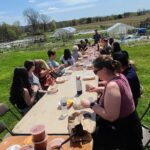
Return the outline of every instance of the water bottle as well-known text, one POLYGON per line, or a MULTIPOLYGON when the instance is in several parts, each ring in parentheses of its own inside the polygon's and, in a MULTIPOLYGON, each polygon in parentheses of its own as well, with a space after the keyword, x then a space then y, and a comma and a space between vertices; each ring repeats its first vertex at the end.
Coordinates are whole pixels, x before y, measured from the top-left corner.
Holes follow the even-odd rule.
POLYGON ((60 104, 61 102, 61 115, 62 117, 66 117, 68 115, 67 102, 66 97, 62 97, 61 100, 60 104))
POLYGON ((76 78, 76 83, 77 95, 81 95, 82 93, 82 85, 81 80, 79 75, 77 75, 76 78))

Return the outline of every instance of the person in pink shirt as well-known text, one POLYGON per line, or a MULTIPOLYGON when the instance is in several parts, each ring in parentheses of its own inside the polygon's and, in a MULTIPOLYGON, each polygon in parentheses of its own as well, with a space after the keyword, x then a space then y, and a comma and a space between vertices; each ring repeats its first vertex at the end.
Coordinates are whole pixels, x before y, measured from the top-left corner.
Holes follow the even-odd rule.
POLYGON ((93 150, 111 150, 115 149, 124 150, 143 150, 142 139, 142 131, 140 122, 138 116, 136 112, 133 98, 131 90, 129 84, 127 80, 123 74, 117 73, 120 68, 120 63, 117 61, 113 60, 111 56, 102 55, 94 60, 93 64, 94 66, 94 73, 102 80, 107 81, 107 82, 100 98, 97 102, 90 102, 90 101, 86 99, 81 101, 82 105, 86 108, 90 108, 96 113, 97 117, 96 122, 97 124, 95 133, 93 135, 94 144, 93 146, 93 150))

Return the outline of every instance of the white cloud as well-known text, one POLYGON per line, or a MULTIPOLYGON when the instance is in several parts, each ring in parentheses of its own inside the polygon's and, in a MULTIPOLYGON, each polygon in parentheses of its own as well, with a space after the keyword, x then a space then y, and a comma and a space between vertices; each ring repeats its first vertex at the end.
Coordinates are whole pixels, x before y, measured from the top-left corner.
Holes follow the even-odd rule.
POLYGON ((29 3, 35 3, 37 1, 35 0, 28 0, 29 3))
POLYGON ((46 7, 51 3, 49 2, 40 2, 42 3, 38 3, 36 6, 40 8, 42 7, 46 7))
POLYGON ((91 0, 93 1, 89 0, 61 0, 61 2, 67 5, 74 5, 87 4, 92 4, 90 3, 95 4, 93 3, 99 1, 97 0, 91 0))
POLYGON ((85 5, 77 6, 65 8, 59 8, 53 7, 55 8, 51 7, 50 7, 46 10, 41 10, 41 13, 48 14, 46 15, 50 14, 57 13, 67 12, 75 10, 85 9, 90 8, 95 6, 95 4, 87 4, 85 5))
POLYGON ((43 1, 45 2, 38 3, 35 5, 39 8, 50 7, 54 7, 59 5, 60 2, 58 1, 43 1))
POLYGON ((49 6, 48 11, 56 11, 60 9, 56 7, 55 7, 50 7, 49 6))

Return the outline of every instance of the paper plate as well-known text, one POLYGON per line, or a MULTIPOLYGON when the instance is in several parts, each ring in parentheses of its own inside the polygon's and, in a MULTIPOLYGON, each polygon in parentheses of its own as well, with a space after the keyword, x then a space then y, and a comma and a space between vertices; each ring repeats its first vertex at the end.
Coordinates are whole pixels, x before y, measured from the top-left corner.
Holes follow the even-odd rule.
POLYGON ((11 146, 6 149, 7 150, 20 150, 21 146, 19 145, 13 145, 11 146))

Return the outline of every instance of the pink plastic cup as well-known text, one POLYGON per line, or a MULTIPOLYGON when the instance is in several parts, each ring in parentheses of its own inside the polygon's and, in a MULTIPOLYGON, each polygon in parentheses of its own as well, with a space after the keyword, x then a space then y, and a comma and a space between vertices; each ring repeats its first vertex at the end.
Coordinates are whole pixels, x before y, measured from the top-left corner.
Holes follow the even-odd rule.
POLYGON ((47 135, 44 140, 40 142, 33 142, 34 146, 34 150, 46 150, 48 137, 47 135))
MULTIPOLYGON (((64 142, 64 139, 62 138, 56 138, 54 139, 48 143, 47 150, 57 150, 57 148, 62 144, 60 143, 64 142)), ((64 150, 62 146, 60 149, 60 150, 64 150)))
POLYGON ((32 141, 35 142, 40 142, 44 140, 46 136, 45 131, 45 126, 43 125, 34 125, 36 126, 32 127, 31 131, 32 137, 32 141))

